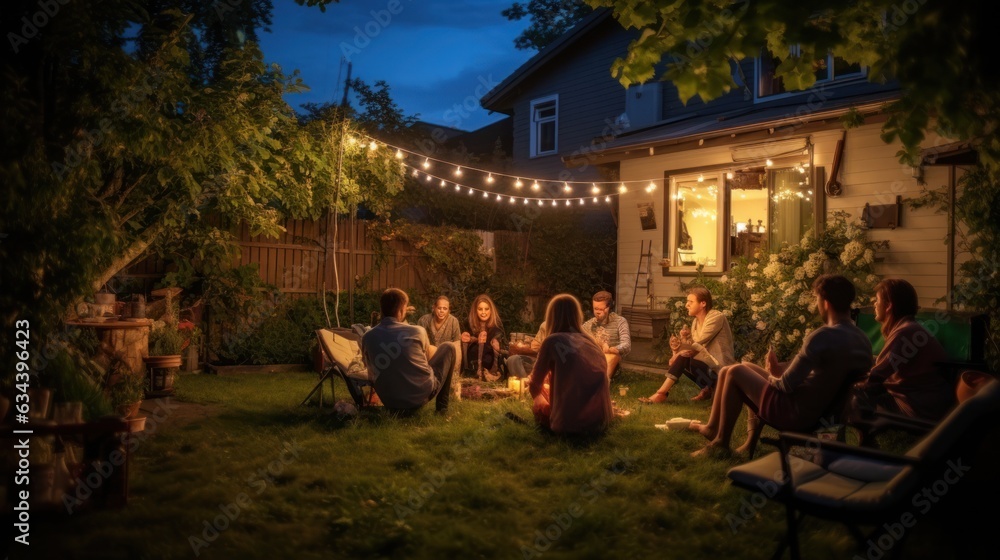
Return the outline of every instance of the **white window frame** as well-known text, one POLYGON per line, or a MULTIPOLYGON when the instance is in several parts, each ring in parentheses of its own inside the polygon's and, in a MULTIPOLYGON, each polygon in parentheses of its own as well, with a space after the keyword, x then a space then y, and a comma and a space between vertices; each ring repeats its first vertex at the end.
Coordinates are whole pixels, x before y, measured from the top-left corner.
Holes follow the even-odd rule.
POLYGON ((529 113, 529 153, 531 158, 558 154, 558 149, 559 107, 558 94, 554 94, 548 96, 535 99, 530 102, 529 113), (554 149, 546 151, 541 151, 539 146, 540 138, 538 132, 539 125, 550 122, 554 122, 554 149), (555 112, 553 117, 540 120, 536 120, 536 106, 553 103, 555 112))
POLYGON ((728 188, 724 170, 708 170, 704 172, 687 173, 680 175, 670 175, 669 180, 669 186, 666 193, 668 198, 666 223, 669 231, 666 257, 668 258, 670 272, 696 272, 699 265, 680 265, 678 258, 678 226, 675 222, 677 218, 677 182, 697 181, 700 175, 707 180, 711 176, 715 176, 719 190, 717 195, 716 220, 717 231, 716 264, 712 266, 705 265, 701 271, 708 273, 722 273, 727 267, 729 230, 728 225, 728 188))
MULTIPOLYGON (((770 101, 794 96, 809 92, 812 88, 804 90, 785 91, 781 93, 763 96, 760 95, 760 81, 762 77, 762 59, 764 51, 766 50, 762 49, 762 54, 754 58, 754 79, 753 86, 754 103, 770 101)), ((842 83, 859 80, 867 77, 867 67, 861 66, 860 72, 847 74, 838 77, 837 75, 816 81, 816 85, 835 83, 833 82, 842 83)), ((835 58, 832 53, 827 53, 827 66, 829 74, 833 74, 835 58)), ((800 47, 794 44, 790 49, 790 56, 798 56, 800 53, 800 47)))

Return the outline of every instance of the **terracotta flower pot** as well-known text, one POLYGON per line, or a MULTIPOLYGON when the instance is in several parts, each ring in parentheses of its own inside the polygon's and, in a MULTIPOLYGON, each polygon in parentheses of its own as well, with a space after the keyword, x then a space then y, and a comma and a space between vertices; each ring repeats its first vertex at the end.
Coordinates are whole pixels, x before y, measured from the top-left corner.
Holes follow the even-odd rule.
POLYGON ((141 406, 142 402, 141 400, 133 403, 128 404, 119 406, 116 410, 118 414, 128 419, 135 417, 138 413, 141 406))
POLYGON ((956 391, 957 402, 961 403, 973 396, 994 377, 986 373, 973 370, 968 370, 963 372, 960 376, 956 391))
POLYGON ((158 368, 167 368, 180 367, 182 364, 182 357, 180 353, 175 355, 153 356, 147 356, 142 359, 149 367, 158 368))

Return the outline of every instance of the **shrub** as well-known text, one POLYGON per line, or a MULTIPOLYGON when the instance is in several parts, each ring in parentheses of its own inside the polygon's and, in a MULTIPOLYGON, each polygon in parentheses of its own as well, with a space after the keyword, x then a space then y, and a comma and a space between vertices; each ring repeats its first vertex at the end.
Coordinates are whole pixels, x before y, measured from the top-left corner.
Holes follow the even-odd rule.
MULTIPOLYGON (((791 359, 800 346, 804 337, 821 324, 816 313, 812 284, 818 276, 828 273, 842 274, 854 283, 857 293, 853 307, 867 306, 874 295, 874 288, 880 279, 874 269, 877 251, 886 247, 885 242, 872 242, 858 220, 852 220, 845 212, 835 212, 824 231, 818 235, 808 232, 798 245, 785 245, 776 253, 759 252, 752 258, 739 258, 727 273, 718 278, 700 274, 689 283, 681 284, 684 290, 694 286, 705 286, 713 295, 713 307, 727 315, 734 336, 735 356, 739 360, 761 363, 769 347, 773 346, 780 360, 791 359)), ((657 342, 658 359, 665 362, 670 357, 669 336, 692 322, 684 307, 684 297, 672 302, 670 326, 657 342)))

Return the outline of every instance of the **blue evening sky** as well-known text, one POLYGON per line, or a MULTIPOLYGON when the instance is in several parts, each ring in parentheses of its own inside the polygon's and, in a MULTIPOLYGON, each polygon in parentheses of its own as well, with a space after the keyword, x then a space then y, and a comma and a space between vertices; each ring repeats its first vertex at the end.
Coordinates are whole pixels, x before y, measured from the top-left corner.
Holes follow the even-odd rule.
POLYGON ((513 41, 528 24, 527 20, 509 21, 499 13, 512 4, 513 0, 347 0, 329 5, 325 13, 316 8, 301 6, 291 0, 276 0, 270 33, 261 33, 260 37, 266 62, 277 62, 287 74, 297 69, 311 91, 286 97, 287 101, 298 110, 301 103, 338 101, 342 98, 348 59, 353 65, 351 78, 360 78, 370 85, 379 80, 387 81, 393 99, 406 115, 418 114, 420 120, 470 131, 498 120, 504 115, 489 112, 478 105, 480 98, 536 52, 515 49, 513 41))

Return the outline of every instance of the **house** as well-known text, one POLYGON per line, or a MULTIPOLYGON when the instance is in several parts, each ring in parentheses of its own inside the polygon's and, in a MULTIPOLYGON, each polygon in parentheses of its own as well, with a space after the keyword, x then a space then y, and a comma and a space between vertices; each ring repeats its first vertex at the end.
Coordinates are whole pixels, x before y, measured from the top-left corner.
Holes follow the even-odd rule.
MULTIPOLYGON (((607 9, 596 10, 509 76, 481 100, 485 108, 511 115, 513 126, 513 163, 520 172, 561 180, 617 180, 629 185, 650 185, 614 194, 618 225, 617 302, 622 307, 658 308, 670 297, 682 295, 680 286, 702 266, 705 273, 722 275, 734 259, 760 248, 777 248, 782 242, 797 243, 808 228, 821 227, 836 210, 861 218, 867 204, 878 219, 869 236, 889 242, 877 269, 884 276, 905 277, 916 287, 923 307, 942 307, 936 300, 951 293, 955 267, 955 249, 944 243, 954 224, 931 208, 911 209, 900 202, 920 195, 922 187, 952 186, 974 154, 968 146, 929 136, 926 163, 916 169, 898 163, 899 144, 884 144, 880 135, 887 105, 900 96, 898 85, 869 82, 866 70, 830 56, 817 70, 818 83, 807 91, 787 91, 774 75, 772 58, 766 55, 732 64, 737 88, 706 104, 695 98, 686 105, 679 103, 676 88, 668 82, 652 82, 625 90, 609 73, 613 59, 624 56, 635 31, 625 31, 607 9), (863 118, 863 124, 846 130, 842 119, 846 115, 863 118)), ((650 337, 648 321, 633 335, 650 337)))

